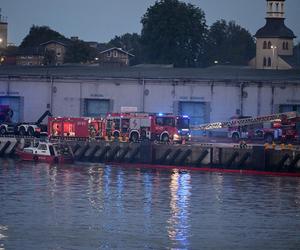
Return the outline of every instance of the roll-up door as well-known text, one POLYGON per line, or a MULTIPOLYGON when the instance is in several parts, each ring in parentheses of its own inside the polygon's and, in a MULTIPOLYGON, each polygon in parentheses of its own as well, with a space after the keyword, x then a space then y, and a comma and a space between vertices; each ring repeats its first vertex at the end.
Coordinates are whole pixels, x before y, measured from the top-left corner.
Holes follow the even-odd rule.
POLYGON ((20 122, 20 97, 5 97, 1 96, 0 99, 0 105, 8 105, 13 112, 12 121, 13 122, 18 123, 16 122, 20 122))
POLYGON ((110 110, 110 100, 104 99, 84 99, 84 116, 89 117, 102 117, 106 115, 110 110))

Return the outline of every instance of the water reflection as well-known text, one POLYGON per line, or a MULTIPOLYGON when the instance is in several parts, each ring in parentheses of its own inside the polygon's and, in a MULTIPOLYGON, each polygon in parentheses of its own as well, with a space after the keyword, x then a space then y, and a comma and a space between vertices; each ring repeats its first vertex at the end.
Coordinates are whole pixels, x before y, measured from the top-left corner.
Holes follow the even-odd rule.
POLYGON ((2 241, 6 239, 8 236, 7 232, 8 230, 8 226, 2 225, 0 223, 0 250, 5 250, 5 246, 3 242, 2 241))
POLYGON ((0 160, 0 249, 123 249, 250 249, 290 249, 298 249, 300 242, 298 233, 300 226, 300 179, 229 174, 175 171, 122 167, 97 164, 55 165, 12 162, 0 160))
POLYGON ((174 170, 173 174, 171 175, 170 188, 171 199, 170 202, 171 216, 168 222, 168 234, 170 239, 174 242, 179 243, 181 249, 187 249, 189 245, 189 239, 190 217, 189 204, 191 184, 190 182, 191 178, 190 174, 187 172, 179 172, 178 170, 174 170))

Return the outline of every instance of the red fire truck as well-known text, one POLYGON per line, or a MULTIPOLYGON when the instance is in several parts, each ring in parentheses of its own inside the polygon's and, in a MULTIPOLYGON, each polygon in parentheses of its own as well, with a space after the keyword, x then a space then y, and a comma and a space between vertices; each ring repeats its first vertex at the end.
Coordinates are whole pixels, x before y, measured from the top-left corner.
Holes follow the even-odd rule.
POLYGON ((219 129, 228 128, 228 136, 234 140, 245 139, 264 139, 268 142, 272 142, 274 140, 284 141, 291 140, 298 140, 300 131, 300 118, 298 117, 296 112, 287 112, 275 114, 256 117, 245 116, 241 117, 233 117, 230 121, 217 122, 199 125, 193 129, 198 130, 206 130, 219 129))
POLYGON ((184 140, 189 140, 190 138, 189 117, 185 116, 176 116, 169 114, 166 115, 162 114, 136 113, 109 113, 104 120, 102 128, 103 128, 102 134, 104 137, 127 138, 131 141, 135 142, 142 139, 147 139, 168 142, 168 141, 181 142, 184 140))
POLYGON ((67 117, 49 117, 48 122, 48 136, 54 138, 70 139, 75 138, 81 138, 85 139, 92 138, 102 138, 102 118, 85 118, 79 117, 81 118, 67 117))
POLYGON ((298 116, 293 118, 287 119, 285 119, 281 121, 282 135, 282 140, 286 142, 297 141, 295 142, 300 142, 300 117, 298 116))
POLYGON ((277 141, 286 142, 292 142, 299 141, 300 125, 300 118, 296 116, 290 116, 291 113, 282 113, 277 119, 273 119, 259 124, 255 123, 256 118, 247 117, 243 117, 239 119, 247 119, 252 120, 255 122, 252 124, 250 123, 246 125, 239 126, 233 126, 228 128, 228 136, 235 140, 242 139, 263 139, 267 142, 277 141))

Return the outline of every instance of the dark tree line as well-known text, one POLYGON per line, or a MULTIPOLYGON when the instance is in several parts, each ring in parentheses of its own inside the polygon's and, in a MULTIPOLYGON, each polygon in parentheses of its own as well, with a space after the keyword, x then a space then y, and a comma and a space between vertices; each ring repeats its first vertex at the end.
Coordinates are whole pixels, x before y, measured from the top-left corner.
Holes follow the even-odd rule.
MULTIPOLYGON (((149 63, 160 64, 172 64, 176 67, 202 67, 212 65, 216 63, 223 64, 230 64, 243 65, 247 64, 250 59, 255 56, 255 43, 253 38, 248 31, 232 21, 227 23, 225 20, 218 20, 209 27, 207 26, 204 12, 199 8, 191 4, 187 4, 178 0, 160 0, 148 8, 146 12, 141 19, 142 27, 141 35, 135 33, 131 34, 127 33, 121 36, 117 36, 107 43, 99 44, 98 50, 104 50, 111 47, 118 47, 136 56, 131 59, 131 64, 149 63)), ((87 62, 93 60, 96 55, 96 51, 83 41, 73 41, 56 32, 47 27, 32 26, 29 33, 24 39, 20 46, 23 48, 35 46, 51 40, 60 40, 68 42, 68 48, 66 56, 66 62, 87 62)))

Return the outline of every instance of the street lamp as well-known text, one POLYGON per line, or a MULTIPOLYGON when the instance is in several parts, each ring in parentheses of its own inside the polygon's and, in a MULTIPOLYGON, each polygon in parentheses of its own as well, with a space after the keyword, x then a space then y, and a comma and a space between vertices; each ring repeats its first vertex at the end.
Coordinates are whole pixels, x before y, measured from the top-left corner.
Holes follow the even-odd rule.
POLYGON ((275 50, 278 48, 275 46, 271 45, 271 47, 273 54, 272 60, 274 63, 273 65, 275 66, 276 64, 276 70, 278 67, 278 63, 277 59, 276 62, 274 62, 275 54, 275 50))

